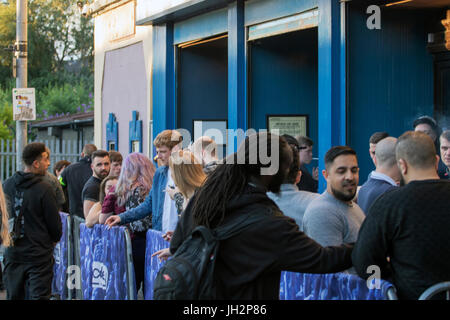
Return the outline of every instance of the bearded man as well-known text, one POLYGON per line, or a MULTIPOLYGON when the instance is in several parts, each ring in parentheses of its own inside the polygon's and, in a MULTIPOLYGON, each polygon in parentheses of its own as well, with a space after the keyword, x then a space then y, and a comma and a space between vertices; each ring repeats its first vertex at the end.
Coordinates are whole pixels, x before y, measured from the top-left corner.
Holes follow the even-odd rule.
POLYGON ((312 201, 306 210, 303 219, 303 227, 306 234, 323 246, 333 246, 350 243, 354 243, 357 239, 359 230, 365 216, 362 210, 353 200, 356 193, 359 180, 359 170, 356 153, 352 148, 345 146, 334 146, 325 154, 325 169, 322 173, 327 182, 327 189, 318 197, 312 201))

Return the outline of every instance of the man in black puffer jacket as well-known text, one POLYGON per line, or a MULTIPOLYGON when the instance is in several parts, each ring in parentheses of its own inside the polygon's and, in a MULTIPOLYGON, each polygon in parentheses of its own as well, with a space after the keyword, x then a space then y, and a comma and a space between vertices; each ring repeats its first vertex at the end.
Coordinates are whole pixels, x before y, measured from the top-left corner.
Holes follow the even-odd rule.
POLYGON ((29 299, 34 300, 50 298, 54 259, 53 254, 55 244, 60 240, 62 233, 62 225, 58 210, 55 193, 49 183, 42 179, 50 163, 46 149, 45 144, 36 142, 27 145, 23 150, 22 157, 26 170, 17 172, 4 183, 4 192, 7 200, 9 217, 19 216, 20 209, 23 213, 23 225, 17 233, 17 238, 12 246, 6 249, 4 257, 5 261, 4 277, 8 300, 18 300, 29 299))

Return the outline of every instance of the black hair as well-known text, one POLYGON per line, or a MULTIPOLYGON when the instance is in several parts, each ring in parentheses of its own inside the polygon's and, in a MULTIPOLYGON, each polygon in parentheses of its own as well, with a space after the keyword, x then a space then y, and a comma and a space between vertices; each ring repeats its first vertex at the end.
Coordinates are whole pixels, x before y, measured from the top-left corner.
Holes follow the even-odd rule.
POLYGON ((330 149, 329 149, 325 155, 325 166, 328 170, 329 167, 334 161, 338 156, 345 155, 357 155, 355 151, 351 147, 345 146, 335 146, 330 149))
POLYGON ((93 152, 91 156, 91 160, 93 163, 94 158, 98 157, 103 158, 107 156, 109 157, 109 155, 108 151, 102 150, 97 150, 93 152))
POLYGON ((289 169, 289 172, 285 180, 285 183, 292 184, 294 184, 297 178, 298 173, 300 169, 300 158, 298 150, 294 145, 290 144, 289 144, 292 149, 293 156, 293 160, 289 169))
POLYGON ((428 116, 421 116, 415 120, 413 124, 413 128, 415 129, 417 125, 422 124, 428 124, 435 132, 436 136, 439 136, 440 134, 440 129, 436 122, 432 117, 428 116))
POLYGON ((56 171, 60 171, 61 169, 66 167, 72 163, 66 160, 61 160, 57 162, 54 166, 53 171, 56 176, 56 171))
POLYGON ((34 142, 27 144, 24 148, 22 154, 22 160, 25 164, 27 166, 31 166, 34 161, 36 160, 40 160, 42 156, 42 153, 47 152, 47 149, 45 144, 40 142, 34 142))
POLYGON ((204 225, 209 228, 214 228, 222 223, 226 214, 226 208, 230 200, 241 195, 248 183, 251 176, 261 176, 261 168, 270 167, 270 164, 263 164, 259 157, 261 153, 256 149, 265 144, 267 147, 267 155, 271 158, 271 143, 278 141, 278 150, 279 162, 288 161, 290 155, 286 152, 288 145, 285 139, 277 135, 265 132, 246 137, 237 151, 226 158, 223 163, 218 165, 216 169, 209 175, 202 186, 197 190, 192 209, 194 221, 197 225, 204 225))
POLYGON ((369 139, 369 143, 376 144, 383 139, 387 137, 389 137, 389 135, 388 133, 383 131, 384 132, 377 132, 373 133, 369 139))
POLYGON ((300 146, 298 141, 292 136, 287 134, 283 134, 282 136, 287 142, 290 145, 297 149, 297 153, 300 146))

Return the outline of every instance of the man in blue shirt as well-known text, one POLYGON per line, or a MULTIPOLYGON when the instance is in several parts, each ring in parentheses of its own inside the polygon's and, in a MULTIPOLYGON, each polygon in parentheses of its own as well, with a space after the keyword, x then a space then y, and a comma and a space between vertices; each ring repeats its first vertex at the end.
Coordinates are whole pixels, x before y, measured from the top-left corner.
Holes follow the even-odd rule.
POLYGON ((152 188, 149 193, 144 202, 138 206, 119 215, 109 217, 106 221, 107 226, 123 225, 143 218, 152 214, 152 229, 171 234, 175 229, 178 218, 177 209, 176 211, 175 203, 165 191, 167 187, 174 187, 169 168, 169 160, 171 153, 180 149, 182 140, 181 134, 175 130, 164 130, 155 138, 154 143, 157 153, 158 160, 161 165, 156 171, 153 179, 152 188))
POLYGON ((357 202, 363 211, 363 212, 367 214, 372 203, 381 195, 388 191, 397 187, 397 183, 401 180, 401 175, 395 157, 395 147, 397 139, 393 137, 387 137, 377 143, 375 151, 375 157, 374 161, 376 166, 376 170, 371 172, 367 181, 363 185, 358 193, 357 202))

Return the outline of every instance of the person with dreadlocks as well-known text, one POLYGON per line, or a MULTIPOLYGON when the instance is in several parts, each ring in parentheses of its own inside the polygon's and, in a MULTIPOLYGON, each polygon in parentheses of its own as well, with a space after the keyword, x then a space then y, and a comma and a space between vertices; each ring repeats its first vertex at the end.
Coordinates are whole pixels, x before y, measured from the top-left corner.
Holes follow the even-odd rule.
POLYGON ((249 226, 242 232, 221 242, 216 264, 214 276, 219 289, 218 295, 219 299, 279 299, 280 276, 282 270, 310 273, 332 273, 342 271, 351 267, 352 244, 333 247, 323 247, 300 231, 294 219, 285 216, 271 199, 266 195, 267 191, 278 193, 293 160, 292 151, 285 139, 276 135, 264 132, 247 137, 240 146, 237 153, 231 155, 210 174, 191 200, 180 218, 170 243, 170 252, 160 250, 152 255, 158 255, 160 259, 166 259, 170 253, 175 253, 183 241, 188 237, 195 226, 200 225, 212 228, 225 224, 240 215, 250 212, 256 212, 264 216, 261 220, 249 226), (268 161, 264 154, 263 149, 267 150, 268 161), (279 170, 270 170, 274 167, 279 170))

